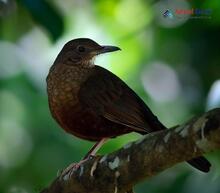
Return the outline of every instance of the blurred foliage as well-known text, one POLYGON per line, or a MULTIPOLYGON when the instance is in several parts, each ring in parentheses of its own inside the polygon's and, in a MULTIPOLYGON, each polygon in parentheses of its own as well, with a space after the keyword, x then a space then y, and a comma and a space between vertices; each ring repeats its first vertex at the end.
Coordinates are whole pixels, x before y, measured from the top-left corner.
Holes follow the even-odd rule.
POLYGON ((57 40, 62 34, 64 29, 64 25, 63 20, 60 13, 55 10, 47 1, 41 0, 34 1, 30 0, 20 0, 21 3, 25 6, 29 13, 33 18, 38 23, 44 27, 50 33, 53 40, 57 40))
MULTIPOLYGON (((92 145, 91 143, 66 134, 55 122, 51 117, 48 106, 45 81, 49 68, 65 42, 78 37, 89 37, 100 43, 116 45, 122 47, 122 52, 115 53, 97 58, 96 63, 112 71, 128 83, 145 101, 162 122, 169 127, 181 123, 195 115, 212 108, 220 106, 220 57, 219 53, 220 15, 220 0, 165 0, 157 1, 135 0, 65 0, 61 1, 57 0, 0 0, 0 192, 15 193, 37 192, 48 184, 56 176, 57 172, 65 167, 71 162, 80 160, 92 145), (192 9, 190 8, 211 9, 211 16, 196 18, 175 15, 175 9, 192 9), (163 17, 163 13, 168 9, 176 16, 172 19, 163 17)), ((173 192, 184 193, 196 192, 205 193, 210 192, 214 193, 220 192, 219 180, 220 162, 219 152, 207 155, 213 164, 212 171, 208 174, 203 174, 193 169, 186 164, 180 164, 136 186, 136 193, 146 192, 157 193, 173 192)), ((134 134, 129 134, 111 140, 101 149, 100 153, 105 153, 113 151, 129 141, 136 139, 140 135, 134 134)))

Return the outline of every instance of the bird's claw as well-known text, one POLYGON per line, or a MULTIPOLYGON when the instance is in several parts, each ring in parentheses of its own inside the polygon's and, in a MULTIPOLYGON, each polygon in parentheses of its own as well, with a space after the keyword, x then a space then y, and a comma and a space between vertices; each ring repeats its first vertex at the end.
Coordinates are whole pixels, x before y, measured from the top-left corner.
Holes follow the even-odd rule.
POLYGON ((66 179, 72 176, 73 173, 77 170, 79 169, 77 168, 80 168, 81 163, 82 165, 81 161, 78 163, 73 163, 71 164, 66 168, 60 172, 60 178, 62 179, 66 179))
POLYGON ((75 171, 76 171, 80 168, 82 164, 88 160, 91 160, 97 157, 100 157, 96 155, 89 155, 88 157, 84 159, 77 163, 73 163, 68 166, 68 167, 61 171, 58 171, 58 175, 59 175, 61 179, 69 179, 75 171))

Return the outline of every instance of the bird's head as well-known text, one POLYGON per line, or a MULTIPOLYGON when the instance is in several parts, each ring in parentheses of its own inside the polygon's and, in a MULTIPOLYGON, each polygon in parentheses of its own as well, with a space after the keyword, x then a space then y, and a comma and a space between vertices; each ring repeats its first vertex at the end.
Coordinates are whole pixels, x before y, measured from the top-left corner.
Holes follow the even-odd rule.
POLYGON ((79 38, 70 41, 66 43, 61 51, 58 56, 55 62, 61 63, 74 66, 77 65, 83 67, 88 67, 93 65, 93 60, 97 55, 109 52, 113 52, 118 50, 122 50, 119 47, 113 46, 100 45, 94 41, 90 39, 86 38, 79 38))

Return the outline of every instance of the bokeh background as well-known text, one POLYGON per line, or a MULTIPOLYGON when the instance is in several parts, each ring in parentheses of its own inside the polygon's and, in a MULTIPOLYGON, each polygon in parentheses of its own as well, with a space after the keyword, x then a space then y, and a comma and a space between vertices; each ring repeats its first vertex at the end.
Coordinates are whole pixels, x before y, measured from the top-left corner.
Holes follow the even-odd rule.
MULTIPOLYGON (((0 0, 0 192, 13 193, 27 193, 38 192, 52 181, 60 170, 64 168, 73 161, 79 161, 88 150, 93 143, 70 136, 60 129, 51 116, 48 107, 45 80, 49 69, 63 45, 69 40, 80 37, 89 37, 102 44, 115 45, 121 47, 122 51, 97 58, 96 63, 112 71, 124 80, 139 94, 152 110, 167 127, 182 123, 192 117, 212 108, 220 106, 220 55, 219 51, 220 39, 220 0, 163 0, 159 1, 149 0, 34 0, 0 0), (204 11, 198 15, 179 15, 175 13, 176 9, 187 9, 198 8, 204 11), (163 14, 168 10, 169 14, 163 14)), ((179 164, 150 179, 146 180, 135 187, 137 193, 149 192, 154 193, 192 193, 196 192, 205 193, 211 192, 215 193, 220 192, 220 152, 215 152, 207 156, 213 165, 211 172, 207 174, 203 174, 184 163, 179 164)), ((135 134, 130 134, 112 140, 105 145, 100 152, 102 154, 113 151, 130 141, 141 136, 135 134)))

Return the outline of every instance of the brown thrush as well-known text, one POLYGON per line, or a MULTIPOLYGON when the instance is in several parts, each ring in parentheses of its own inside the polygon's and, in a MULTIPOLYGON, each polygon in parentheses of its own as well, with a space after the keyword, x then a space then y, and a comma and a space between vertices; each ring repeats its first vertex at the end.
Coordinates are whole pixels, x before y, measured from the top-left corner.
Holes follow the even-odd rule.
MULTIPOLYGON (((89 152, 86 157, 94 154, 99 149, 106 139, 114 137, 131 132, 137 132, 141 134, 145 134, 165 129, 166 128, 157 118, 137 94, 124 82, 118 77, 109 71, 101 67, 94 64, 94 57, 100 54, 120 50, 120 48, 113 46, 102 46, 90 39, 84 38, 80 38, 72 40, 65 44, 61 51, 58 55, 51 69, 47 78, 47 89, 49 100, 49 106, 53 117, 65 131, 80 138, 92 141, 98 141, 89 152)), ((191 165, 204 172, 208 172, 211 165, 204 157, 200 157, 188 161, 191 165)))

